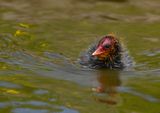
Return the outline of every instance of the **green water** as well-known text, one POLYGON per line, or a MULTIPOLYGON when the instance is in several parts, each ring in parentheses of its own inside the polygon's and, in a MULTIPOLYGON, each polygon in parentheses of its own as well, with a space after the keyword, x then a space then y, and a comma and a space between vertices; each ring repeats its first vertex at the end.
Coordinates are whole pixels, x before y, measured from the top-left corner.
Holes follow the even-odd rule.
POLYGON ((0 113, 160 113, 160 93, 159 89, 160 85, 160 45, 159 47, 160 39, 160 19, 159 0, 100 0, 52 0, 0 0, 0 84, 0 113), (121 71, 103 70, 92 70, 81 67, 77 62, 81 52, 85 51, 89 46, 107 33, 112 33, 116 34, 127 50, 135 63, 135 65, 132 70, 121 71), (106 89, 106 93, 98 93, 93 91, 93 88, 99 87, 101 86, 106 89))

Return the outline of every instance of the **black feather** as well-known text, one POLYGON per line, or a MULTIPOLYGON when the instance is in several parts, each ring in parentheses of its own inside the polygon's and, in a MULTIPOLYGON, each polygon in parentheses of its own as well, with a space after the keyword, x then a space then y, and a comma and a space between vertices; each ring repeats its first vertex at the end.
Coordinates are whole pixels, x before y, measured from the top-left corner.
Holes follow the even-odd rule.
POLYGON ((92 56, 92 53, 95 51, 99 44, 100 43, 104 40, 102 38, 97 45, 96 43, 94 46, 90 47, 88 51, 82 54, 80 60, 80 64, 81 64, 90 68, 99 69, 97 68, 102 68, 117 69, 123 69, 124 66, 123 65, 121 56, 122 52, 122 49, 120 43, 117 41, 114 46, 114 52, 109 55, 112 57, 112 61, 109 57, 107 57, 103 60, 100 60, 96 57, 92 56))

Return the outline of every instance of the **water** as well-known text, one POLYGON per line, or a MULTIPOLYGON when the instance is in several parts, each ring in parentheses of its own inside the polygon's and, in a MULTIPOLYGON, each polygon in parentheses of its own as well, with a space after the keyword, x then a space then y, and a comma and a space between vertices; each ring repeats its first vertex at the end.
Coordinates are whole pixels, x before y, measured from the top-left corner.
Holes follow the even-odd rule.
POLYGON ((159 0, 143 0, 139 1, 123 0, 84 0, 63 0, 59 1, 53 0, 42 0, 38 1, 34 0, 1 0, 0 3, 0 59, 0 112, 13 113, 66 113, 151 113, 159 113, 160 97, 159 87, 160 85, 160 62, 160 49, 159 47, 160 37, 159 4, 159 0), (133 59, 135 66, 131 69, 121 71, 105 70, 96 70, 83 68, 78 64, 78 60, 80 53, 86 50, 92 44, 106 34, 111 32, 115 33, 123 44, 133 59))

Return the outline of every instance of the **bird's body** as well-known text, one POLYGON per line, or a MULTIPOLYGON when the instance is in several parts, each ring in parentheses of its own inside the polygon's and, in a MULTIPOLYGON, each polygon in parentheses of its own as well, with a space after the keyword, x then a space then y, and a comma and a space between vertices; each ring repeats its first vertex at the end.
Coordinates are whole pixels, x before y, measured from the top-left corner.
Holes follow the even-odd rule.
POLYGON ((116 37, 112 35, 108 35, 104 37, 98 42, 99 43, 93 45, 93 46, 89 48, 89 50, 82 55, 80 59, 80 64, 81 64, 90 68, 100 68, 117 69, 122 69, 124 68, 124 64, 122 60, 122 49, 121 45, 116 37))

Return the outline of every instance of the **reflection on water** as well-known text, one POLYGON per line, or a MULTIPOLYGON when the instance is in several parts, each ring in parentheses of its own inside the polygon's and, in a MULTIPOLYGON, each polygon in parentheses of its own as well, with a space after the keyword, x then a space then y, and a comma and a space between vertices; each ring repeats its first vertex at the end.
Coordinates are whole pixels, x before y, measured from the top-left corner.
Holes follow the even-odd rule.
MULTIPOLYGON (((24 108, 16 108, 11 111, 14 113, 49 113, 49 110, 45 109, 38 109, 24 108)), ((57 113, 80 113, 75 110, 69 109, 65 107, 59 107, 64 110, 60 111, 55 112, 57 113)))
POLYGON ((33 92, 33 93, 38 95, 42 95, 50 93, 48 91, 43 89, 40 89, 33 92))
POLYGON ((11 112, 16 113, 50 113, 48 112, 53 111, 57 113, 77 113, 79 112, 73 109, 67 108, 68 107, 54 105, 53 103, 51 104, 50 104, 46 102, 33 100, 31 101, 16 101, 4 102, 0 102, 0 108, 3 109, 9 108, 11 107, 13 108, 11 112), (26 107, 23 108, 23 106, 28 106, 28 108, 26 107))
POLYGON ((38 110, 26 108, 17 108, 15 109, 11 112, 16 113, 48 113, 48 110, 42 110, 44 109, 38 110))
MULTIPOLYGON (((97 71, 97 78, 98 86, 96 88, 92 88, 92 92, 93 91, 97 93, 96 95, 98 96, 95 96, 95 100, 99 102, 105 103, 113 105, 118 104, 120 100, 119 99, 119 93, 127 93, 132 95, 137 96, 145 100, 150 102, 159 103, 160 101, 160 99, 148 94, 142 93, 140 90, 140 92, 135 90, 134 88, 122 86, 121 84, 121 80, 122 74, 124 77, 125 73, 120 71, 112 70, 111 70, 102 69, 97 71)), ((142 71, 142 77, 144 73, 142 71)), ((128 74, 126 75, 127 77, 128 75, 128 74)), ((136 75, 137 74, 133 75, 136 76, 136 75)), ((137 73, 139 74, 141 73, 137 73)), ((137 75, 139 76, 141 75, 137 75)))
POLYGON ((11 88, 22 88, 22 87, 16 84, 15 84, 8 82, 4 81, 0 81, 0 87, 11 88))
POLYGON ((118 100, 116 100, 117 96, 117 87, 120 87, 121 83, 120 79, 120 75, 119 71, 109 70, 104 69, 102 70, 97 71, 97 80, 99 84, 100 85, 96 88, 93 88, 92 90, 97 92, 98 93, 105 93, 102 95, 107 97, 107 99, 104 98, 104 99, 100 97, 101 98, 97 97, 96 99, 97 101, 110 104, 116 104, 118 100))

